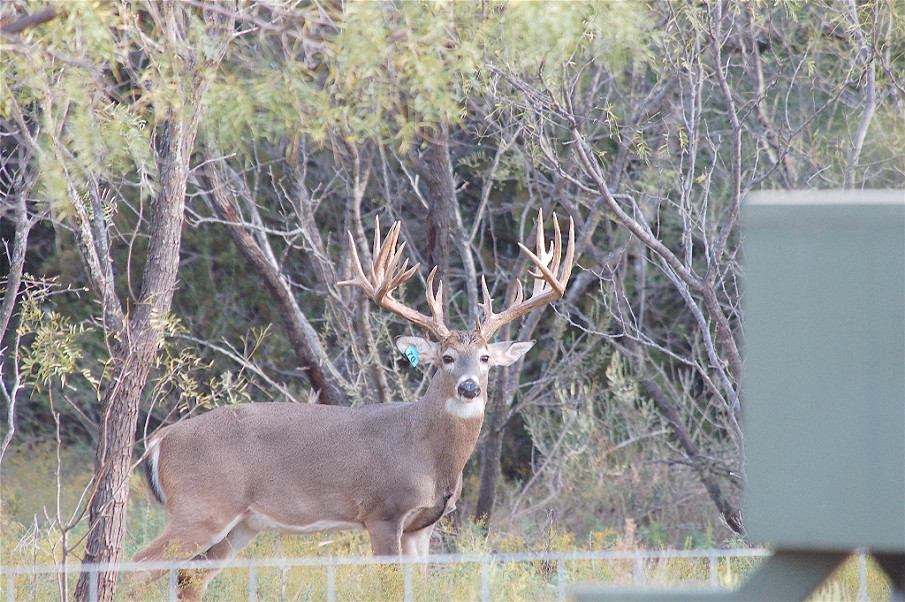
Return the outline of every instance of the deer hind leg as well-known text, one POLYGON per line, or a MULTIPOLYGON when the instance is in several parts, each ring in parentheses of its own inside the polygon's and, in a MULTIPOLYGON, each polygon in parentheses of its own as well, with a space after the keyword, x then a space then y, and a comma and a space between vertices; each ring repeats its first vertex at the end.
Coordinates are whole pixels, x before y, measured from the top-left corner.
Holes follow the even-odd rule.
MULTIPOLYGON (((177 518, 173 518, 160 535, 133 557, 133 562, 157 562, 169 560, 184 560, 203 557, 207 551, 223 541, 242 520, 242 514, 227 522, 213 521, 209 515, 202 517, 186 515, 181 515, 177 518)), ((157 580, 166 572, 162 570, 137 572, 129 581, 131 589, 157 580)), ((182 577, 180 574, 180 598, 192 599, 192 588, 187 589, 182 583, 182 577)))
POLYGON ((194 558, 216 561, 216 566, 212 568, 180 571, 179 576, 180 598, 184 600, 200 600, 208 585, 229 561, 233 558, 257 536, 259 531, 249 526, 247 522, 243 520, 236 524, 224 538, 212 546, 205 553, 199 554, 194 558))

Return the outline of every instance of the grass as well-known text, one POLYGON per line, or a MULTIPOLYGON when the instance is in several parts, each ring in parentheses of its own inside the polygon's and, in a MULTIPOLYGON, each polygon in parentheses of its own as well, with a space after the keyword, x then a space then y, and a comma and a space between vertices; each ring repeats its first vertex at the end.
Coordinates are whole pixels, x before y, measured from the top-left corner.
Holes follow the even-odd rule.
MULTIPOLYGON (((61 453, 60 474, 65 475, 65 486, 56 491, 57 460, 54 446, 35 446, 9 452, 0 471, 0 561, 4 565, 60 564, 64 557, 60 518, 64 525, 79 507, 81 492, 91 478, 90 454, 81 449, 61 453), (57 498, 63 511, 57 513, 57 498)), ((520 562, 497 561, 476 563, 413 565, 410 574, 410 592, 414 600, 476 600, 482 597, 482 570, 488 571, 489 597, 493 600, 547 600, 559 598, 561 576, 566 587, 591 582, 630 587, 635 583, 635 560, 571 560, 562 562, 562 576, 557 563, 540 560, 520 562)), ((454 539, 452 552, 471 555, 582 551, 642 551, 634 524, 629 521, 618 529, 603 528, 578 541, 574 534, 550 528, 531 536, 516 532, 496 532, 487 537, 480 526, 467 524, 454 539)), ((356 557, 370 555, 367 535, 360 532, 330 532, 306 536, 291 536, 263 533, 241 553, 240 559, 356 557)), ((338 600, 402 600, 405 593, 404 569, 394 565, 336 566, 333 596, 338 600)), ((322 566, 294 567, 256 568, 258 600, 327 600, 327 568, 322 566)), ((153 500, 138 474, 133 477, 128 530, 123 556, 127 559, 161 531, 165 522, 164 511, 153 500)), ((642 583, 664 586, 708 586, 710 571, 707 559, 671 558, 642 562, 642 583)), ((831 579, 813 596, 813 600, 858 600, 860 585, 858 559, 854 556, 835 572, 831 579)), ((248 568, 227 568, 209 585, 206 600, 248 599, 248 568)), ((19 575, 14 584, 15 599, 60 600, 60 584, 54 575, 19 575)), ((718 580, 721 587, 735 586, 750 574, 760 559, 729 558, 718 561, 718 580)), ((890 586, 879 567, 867 561, 867 599, 882 600, 890 598, 890 586)), ((68 563, 74 565, 83 553, 84 520, 67 533, 68 563)), ((141 599, 158 600, 166 598, 167 580, 163 578, 140 594, 141 599)), ((77 577, 73 573, 66 584, 71 594, 77 577)), ((0 583, 0 596, 8 590, 5 580, 0 583)), ((119 587, 121 597, 127 588, 119 587)))

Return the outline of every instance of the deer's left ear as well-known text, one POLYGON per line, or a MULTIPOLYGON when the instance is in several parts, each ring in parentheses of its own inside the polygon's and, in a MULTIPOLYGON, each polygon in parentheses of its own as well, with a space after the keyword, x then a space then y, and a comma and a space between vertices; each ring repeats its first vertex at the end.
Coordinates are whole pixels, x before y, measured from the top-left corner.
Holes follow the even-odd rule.
POLYGON ((535 341, 498 342, 488 345, 494 365, 505 366, 511 365, 525 355, 534 345, 535 341))
POLYGON ((396 338, 395 342, 397 349, 407 357, 413 366, 421 362, 429 364, 436 361, 439 348, 439 343, 429 341, 419 337, 407 336, 401 336, 396 338))

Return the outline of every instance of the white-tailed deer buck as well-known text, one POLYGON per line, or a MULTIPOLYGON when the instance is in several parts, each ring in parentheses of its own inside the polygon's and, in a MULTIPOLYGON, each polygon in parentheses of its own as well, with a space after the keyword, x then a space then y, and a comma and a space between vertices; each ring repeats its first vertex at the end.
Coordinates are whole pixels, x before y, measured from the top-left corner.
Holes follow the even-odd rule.
MULTIPOLYGON (((222 407, 162 429, 149 440, 146 473, 153 492, 164 505, 170 521, 162 534, 134 556, 136 561, 203 558, 227 562, 264 529, 298 533, 351 528, 367 530, 374 555, 426 555, 435 523, 454 508, 461 491, 463 467, 475 448, 483 420, 489 368, 509 365, 521 358, 535 342, 489 342, 500 326, 562 297, 571 272, 575 239, 571 219, 566 257, 563 262, 561 232, 554 216, 555 241, 548 248, 543 235, 543 216, 539 211, 536 255, 521 244, 536 268, 532 297, 524 301, 520 283, 514 304, 497 315, 483 278, 483 317, 470 332, 450 330, 445 326, 441 283, 432 291, 436 267, 428 278, 426 296, 432 316, 424 315, 393 298, 393 290, 411 277, 419 266, 398 268, 405 242, 396 250, 401 223, 394 224, 381 245, 379 223, 374 236, 373 264, 365 273, 353 244, 355 277, 338 285, 359 287, 373 302, 433 334, 437 341, 403 335, 395 341, 400 351, 438 366, 422 399, 417 402, 363 405, 351 408, 298 403, 256 403, 222 407)), ((180 573, 180 598, 198 599, 217 570, 180 573)))

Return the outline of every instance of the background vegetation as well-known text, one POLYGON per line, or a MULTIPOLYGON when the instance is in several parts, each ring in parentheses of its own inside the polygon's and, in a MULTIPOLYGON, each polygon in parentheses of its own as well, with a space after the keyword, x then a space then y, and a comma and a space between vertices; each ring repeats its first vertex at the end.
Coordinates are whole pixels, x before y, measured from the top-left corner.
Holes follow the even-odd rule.
MULTIPOLYGON (((6 412, 0 456, 4 535, 53 528, 60 536, 55 554, 115 559, 136 536, 126 523, 131 469, 154 428, 213 406, 244 401, 294 400, 349 405, 415 399, 428 377, 408 368, 393 354, 391 340, 410 328, 371 308, 358 294, 334 286, 349 274, 349 230, 364 249, 379 215, 384 225, 401 218, 412 259, 439 268, 452 325, 464 327, 474 320, 481 274, 499 306, 511 298, 526 263, 515 244, 532 236, 537 208, 576 220, 578 260, 566 297, 551 311, 527 316, 500 337, 539 340, 523 363, 495 374, 485 427, 450 534, 477 520, 494 534, 545 542, 552 530, 582 540, 633 521, 645 545, 692 547, 743 541, 744 452, 738 208, 747 191, 758 189, 902 187, 905 182, 905 4, 891 0, 806 2, 398 2, 50 2, 11 0, 0 8, 3 60, 0 100, 0 234, 2 391, 6 412), (13 470, 24 457, 52 463, 52 472, 13 470), (27 491, 58 488, 61 492, 39 502, 27 491)), ((411 306, 421 303, 423 291, 411 285, 402 294, 411 306)), ((451 535, 434 547, 456 546, 451 535)))

